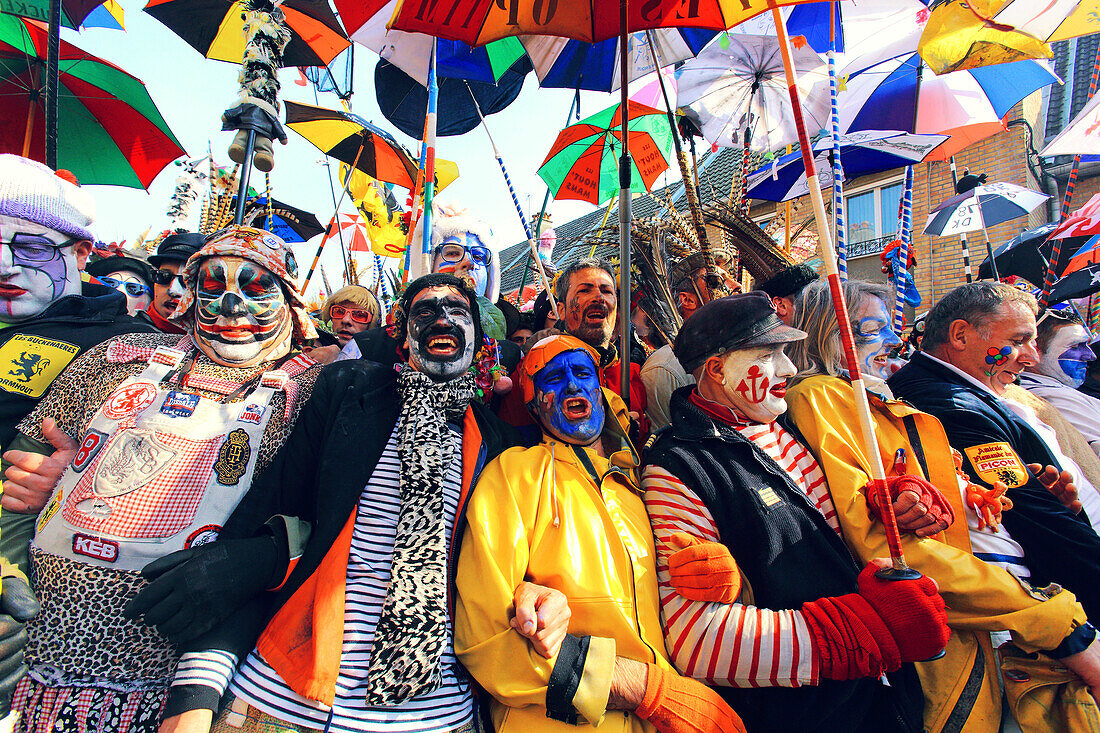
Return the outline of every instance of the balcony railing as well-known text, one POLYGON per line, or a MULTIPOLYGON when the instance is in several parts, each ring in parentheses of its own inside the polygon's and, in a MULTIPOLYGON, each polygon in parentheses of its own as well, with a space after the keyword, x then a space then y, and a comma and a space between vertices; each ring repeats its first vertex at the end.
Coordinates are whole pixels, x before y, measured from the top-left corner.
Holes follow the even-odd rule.
POLYGON ((871 255, 879 254, 884 250, 887 244, 897 238, 896 233, 881 237, 852 243, 852 242, 847 243, 847 258, 851 259, 871 255))

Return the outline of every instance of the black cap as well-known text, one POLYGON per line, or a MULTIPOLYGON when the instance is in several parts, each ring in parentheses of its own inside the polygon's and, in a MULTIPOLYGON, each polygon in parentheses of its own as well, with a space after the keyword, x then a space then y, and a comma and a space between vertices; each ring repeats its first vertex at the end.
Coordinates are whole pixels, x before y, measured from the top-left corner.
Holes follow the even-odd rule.
MULTIPOLYGON (((678 261, 669 267, 669 283, 674 288, 686 279, 690 278, 692 274, 705 267, 705 260, 703 252, 694 252, 678 261)), ((715 262, 718 267, 726 268, 730 263, 732 258, 728 251, 721 249, 715 249, 712 253, 715 262)))
POLYGON ((770 298, 781 297, 793 298, 805 287, 819 278, 818 273, 808 265, 800 264, 786 267, 780 270, 767 280, 757 285, 757 289, 766 293, 770 298))
POLYGON ((165 262, 185 262, 196 252, 204 246, 206 239, 204 234, 185 232, 168 235, 159 245, 156 254, 149 257, 148 260, 153 267, 158 268, 165 262))
POLYGON ((105 276, 109 273, 123 271, 132 273, 143 280, 147 285, 152 286, 154 269, 146 261, 126 256, 115 256, 97 259, 88 263, 84 271, 95 277, 105 276))
POLYGON ((674 354, 686 372, 691 373, 712 356, 743 349, 803 340, 808 336, 805 332, 785 325, 778 317, 769 297, 764 292, 754 291, 713 300, 697 310, 684 322, 673 344, 674 354))

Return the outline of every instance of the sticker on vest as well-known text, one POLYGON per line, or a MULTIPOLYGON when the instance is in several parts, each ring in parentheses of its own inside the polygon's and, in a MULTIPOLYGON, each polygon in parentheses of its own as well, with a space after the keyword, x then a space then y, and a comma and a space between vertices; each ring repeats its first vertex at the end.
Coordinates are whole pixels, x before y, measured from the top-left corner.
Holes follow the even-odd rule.
POLYGON ((129 416, 134 415, 148 407, 156 398, 157 391, 155 386, 148 382, 136 382, 116 389, 105 402, 103 408, 104 416, 112 420, 120 420, 129 416))
POLYGON ((212 524, 201 527, 197 529, 189 535, 184 543, 183 548, 186 549, 203 545, 210 543, 216 540, 221 530, 221 526, 212 524))
POLYGON ((184 392, 170 391, 166 397, 160 409, 160 412, 172 417, 186 418, 191 416, 198 404, 200 399, 199 395, 184 392))
POLYGON ((259 424, 266 410, 265 406, 258 404, 250 404, 245 407, 238 418, 238 421, 254 424, 259 424))
POLYGON ((1004 442, 995 442, 970 447, 963 450, 980 480, 990 485, 999 480, 1010 488, 1028 483, 1029 474, 1025 466, 1010 446, 1004 442))
POLYGON ((246 470, 251 454, 251 448, 248 434, 242 428, 237 428, 229 433, 219 449, 217 460, 213 467, 219 483, 226 486, 237 485, 246 470))
POLYGON ((45 509, 40 515, 36 524, 36 531, 41 532, 44 527, 56 513, 62 502, 64 494, 62 490, 58 488, 55 495, 45 509))
POLYGON ((101 497, 115 497, 127 494, 146 485, 168 466, 177 452, 160 442, 151 430, 134 429, 125 431, 110 443, 96 469, 93 493, 101 497))
POLYGON ((0 389, 33 398, 39 398, 63 369, 72 361, 80 350, 78 346, 61 341, 48 339, 33 335, 19 334, 10 339, 0 347, 0 389))
POLYGON ((102 448, 108 437, 106 433, 96 430, 93 428, 89 428, 88 432, 82 441, 74 457, 71 465, 74 471, 78 473, 82 472, 88 467, 102 448))
POLYGON ((72 548, 73 553, 112 563, 117 561, 119 552, 119 546, 117 542, 79 533, 73 534, 72 548))
POLYGON ((758 494, 766 506, 772 506, 781 502, 779 497, 771 487, 766 487, 758 490, 758 494))

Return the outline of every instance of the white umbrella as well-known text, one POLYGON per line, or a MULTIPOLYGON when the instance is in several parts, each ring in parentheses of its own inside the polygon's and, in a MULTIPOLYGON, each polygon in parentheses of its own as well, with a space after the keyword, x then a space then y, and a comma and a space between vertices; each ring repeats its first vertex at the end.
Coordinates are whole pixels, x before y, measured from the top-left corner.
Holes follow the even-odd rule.
POLYGON ((1059 155, 1100 154, 1100 95, 1094 95, 1092 99, 1086 104, 1065 129, 1054 138, 1042 151, 1040 155, 1044 157, 1059 155))

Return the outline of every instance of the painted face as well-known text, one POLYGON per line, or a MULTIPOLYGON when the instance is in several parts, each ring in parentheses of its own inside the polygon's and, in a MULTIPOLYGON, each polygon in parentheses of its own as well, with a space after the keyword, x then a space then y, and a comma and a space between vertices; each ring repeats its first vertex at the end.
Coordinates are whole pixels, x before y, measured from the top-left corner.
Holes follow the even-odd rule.
POLYGON ((409 362, 416 370, 426 374, 435 381, 440 382, 455 379, 467 371, 473 363, 476 335, 473 317, 469 302, 455 288, 448 286, 438 286, 423 289, 414 298, 407 313, 408 331, 405 345, 410 355, 409 362))
POLYGON ((884 301, 880 298, 872 296, 865 296, 855 314, 853 327, 856 350, 862 372, 886 380, 891 374, 888 357, 890 350, 901 344, 901 340, 891 327, 891 318, 884 301))
POLYGON ((788 408, 785 399, 787 379, 795 375, 797 371, 793 363, 784 352, 785 343, 780 345, 746 349, 731 352, 724 357, 723 368, 723 383, 720 387, 721 397, 720 401, 756 423, 771 423, 788 408))
POLYGON ((338 342, 341 347, 345 346, 356 334, 369 329, 374 317, 370 310, 361 307, 350 302, 345 302, 334 304, 329 309, 330 320, 338 342))
POLYGON ((159 266, 154 276, 153 297, 153 307, 161 317, 166 319, 174 312, 179 301, 183 294, 183 287, 177 275, 183 263, 176 261, 166 261, 159 266))
POLYGON ((567 332, 592 346, 607 347, 611 340, 615 326, 616 314, 616 300, 615 283, 612 277, 602 269, 594 268, 587 268, 572 273, 565 301, 565 320, 567 332))
POLYGON ((559 354, 534 376, 535 396, 533 406, 537 419, 547 433, 563 442, 579 445, 589 445, 599 438, 603 428, 605 417, 603 398, 596 366, 588 353, 575 350, 559 354))
POLYGON ((262 265, 237 256, 221 256, 207 258, 201 264, 196 283, 195 343, 212 359, 228 366, 251 366, 274 358, 289 349, 292 330, 290 310, 278 278, 262 265))
POLYGON ((493 260, 492 252, 483 244, 478 236, 469 232, 446 237, 436 249, 433 261, 433 272, 454 274, 458 278, 468 281, 477 295, 489 297, 490 270, 493 260))
POLYGON ((1090 334, 1083 325, 1072 323, 1060 328, 1054 333, 1040 362, 1037 371, 1060 381, 1070 387, 1077 388, 1085 381, 1089 363, 1096 358, 1089 345, 1090 334))
POLYGON ((133 315, 144 310, 151 302, 151 294, 149 286, 139 277, 130 271, 119 270, 97 278, 106 285, 120 292, 126 297, 128 314, 133 315))
POLYGON ((0 321, 9 323, 23 321, 38 315, 57 298, 80 293, 81 283, 78 265, 71 238, 57 231, 14 217, 0 216, 0 321))
POLYGON ((1005 303, 979 329, 969 324, 965 331, 963 350, 953 363, 968 374, 988 386, 997 395, 1003 394, 1006 384, 1012 383, 1020 372, 1039 363, 1040 359, 1035 345, 1036 329, 1034 314, 1021 303, 1005 303))

